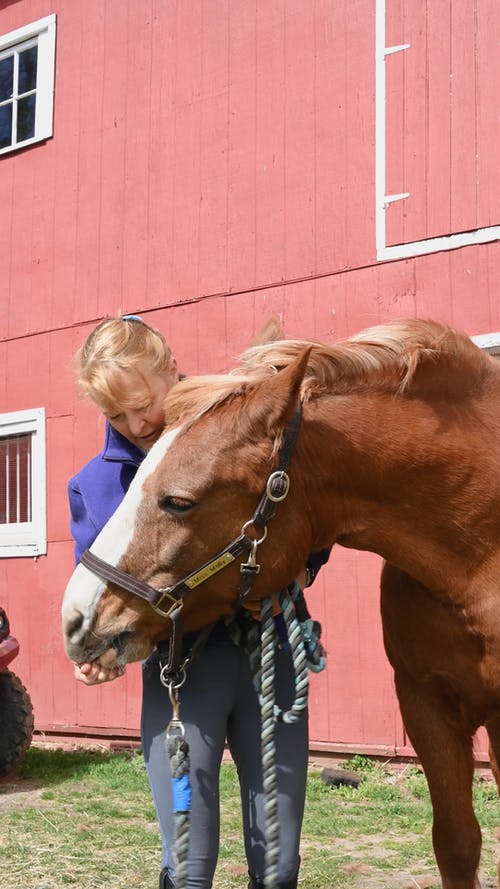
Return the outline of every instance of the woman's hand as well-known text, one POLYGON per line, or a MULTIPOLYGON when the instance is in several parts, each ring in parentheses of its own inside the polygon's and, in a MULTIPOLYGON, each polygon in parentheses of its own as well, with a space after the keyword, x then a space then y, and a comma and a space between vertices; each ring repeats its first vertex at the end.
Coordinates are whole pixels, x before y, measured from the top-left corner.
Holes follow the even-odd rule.
POLYGON ((98 659, 89 663, 84 663, 80 665, 74 664, 74 675, 77 680, 82 682, 87 685, 95 685, 110 681, 124 675, 125 671, 125 667, 120 666, 116 664, 112 666, 104 666, 98 659))
MULTIPOLYGON (((255 599, 244 599, 242 604, 244 608, 250 611, 255 619, 260 621, 261 617, 261 611, 262 605, 261 600, 255 599)), ((278 597, 275 593, 271 597, 273 608, 273 616, 275 616, 281 612, 281 608, 278 597)))

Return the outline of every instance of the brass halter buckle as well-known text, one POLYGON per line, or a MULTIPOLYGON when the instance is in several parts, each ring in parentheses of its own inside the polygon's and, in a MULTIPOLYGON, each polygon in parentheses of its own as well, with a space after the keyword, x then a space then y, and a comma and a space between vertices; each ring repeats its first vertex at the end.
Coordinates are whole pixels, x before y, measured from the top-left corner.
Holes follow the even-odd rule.
POLYGON ((267 497, 273 502, 278 503, 284 500, 288 495, 290 487, 290 480, 288 475, 284 470, 279 470, 272 473, 267 480, 266 489, 267 497))
POLYGON ((151 601, 149 604, 156 613, 163 617, 169 617, 171 613, 176 607, 181 608, 183 607, 183 599, 178 600, 171 596, 170 593, 171 587, 157 589, 162 594, 154 605, 151 601), (162 610, 159 606, 166 599, 170 599, 171 604, 167 611, 162 610))

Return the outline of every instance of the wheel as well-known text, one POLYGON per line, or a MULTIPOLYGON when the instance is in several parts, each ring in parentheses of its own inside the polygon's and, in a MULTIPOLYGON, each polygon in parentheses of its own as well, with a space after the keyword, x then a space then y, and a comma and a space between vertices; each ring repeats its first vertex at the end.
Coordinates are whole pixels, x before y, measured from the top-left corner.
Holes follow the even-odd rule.
POLYGON ((33 711, 30 696, 18 677, 9 670, 0 672, 0 721, 2 728, 0 735, 0 778, 10 773, 23 757, 31 742, 34 725, 33 711))

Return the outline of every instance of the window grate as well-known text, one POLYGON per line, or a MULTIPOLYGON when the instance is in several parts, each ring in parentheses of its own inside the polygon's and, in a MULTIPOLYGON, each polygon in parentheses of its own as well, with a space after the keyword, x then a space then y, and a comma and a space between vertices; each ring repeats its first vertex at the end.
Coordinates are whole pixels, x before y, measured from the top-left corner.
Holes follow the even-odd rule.
POLYGON ((27 433, 18 435, 0 438, 0 524, 18 524, 32 521, 31 479, 32 475, 32 433, 27 433))

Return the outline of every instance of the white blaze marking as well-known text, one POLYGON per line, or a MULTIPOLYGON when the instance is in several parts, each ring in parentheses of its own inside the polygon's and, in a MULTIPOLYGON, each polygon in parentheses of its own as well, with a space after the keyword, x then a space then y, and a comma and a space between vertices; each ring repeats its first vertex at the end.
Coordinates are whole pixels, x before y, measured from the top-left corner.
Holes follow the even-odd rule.
MULTIPOLYGON (((140 466, 122 502, 99 534, 90 548, 91 552, 103 559, 112 566, 116 566, 126 551, 132 539, 137 511, 142 498, 142 490, 144 482, 155 470, 167 452, 180 430, 176 429, 162 435, 149 452, 140 466)), ((83 624, 72 635, 69 641, 76 645, 85 635, 91 624, 95 608, 107 584, 79 563, 71 577, 64 595, 62 606, 63 625, 79 613, 83 614, 83 624)))

